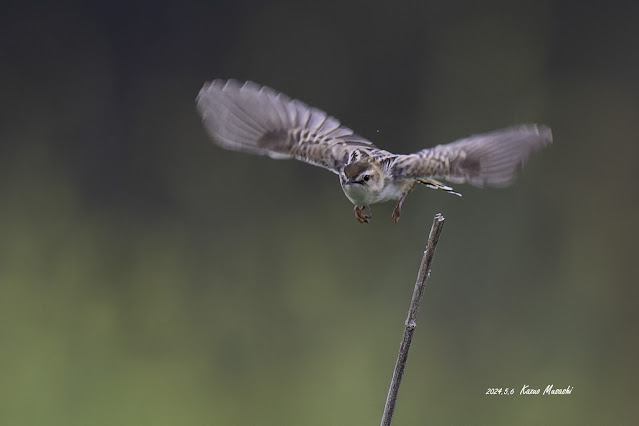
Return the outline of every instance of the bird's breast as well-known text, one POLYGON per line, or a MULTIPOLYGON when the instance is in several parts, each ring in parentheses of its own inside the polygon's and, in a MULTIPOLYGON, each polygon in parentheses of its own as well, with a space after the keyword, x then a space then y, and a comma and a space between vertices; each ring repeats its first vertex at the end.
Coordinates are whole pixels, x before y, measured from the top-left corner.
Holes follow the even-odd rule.
POLYGON ((400 180, 396 181, 388 181, 378 190, 373 189, 368 186, 356 184, 348 185, 342 185, 342 189, 349 200, 355 205, 364 206, 385 202, 391 200, 397 200, 412 186, 412 182, 408 180, 400 180))

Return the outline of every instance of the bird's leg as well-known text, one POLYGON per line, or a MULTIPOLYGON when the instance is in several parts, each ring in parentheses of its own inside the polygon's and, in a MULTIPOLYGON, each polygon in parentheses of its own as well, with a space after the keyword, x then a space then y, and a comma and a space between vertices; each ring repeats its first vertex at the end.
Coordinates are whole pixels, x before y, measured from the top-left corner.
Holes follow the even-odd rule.
POLYGON ((355 205, 353 212, 355 216, 359 223, 368 223, 372 215, 368 206, 359 206, 355 205), (364 211, 368 208, 368 214, 364 211))
POLYGON ((414 187, 414 182, 406 191, 402 193, 401 197, 398 202, 393 211, 392 216, 394 223, 397 223, 401 214, 401 210, 403 202, 414 187))
POLYGON ((392 214, 392 218, 395 224, 396 223, 397 223, 401 214, 401 209, 403 202, 406 198, 406 194, 404 194, 400 199, 394 209, 392 214))

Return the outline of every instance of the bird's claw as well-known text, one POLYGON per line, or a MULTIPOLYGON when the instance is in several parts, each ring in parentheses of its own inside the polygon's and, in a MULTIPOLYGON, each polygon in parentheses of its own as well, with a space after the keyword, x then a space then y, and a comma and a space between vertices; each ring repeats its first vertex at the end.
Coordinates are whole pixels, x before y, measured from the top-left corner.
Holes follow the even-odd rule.
POLYGON ((401 211, 402 205, 407 196, 410 192, 414 186, 414 184, 405 192, 404 192, 398 202, 393 211, 392 216, 394 223, 397 223, 401 214, 401 211))
POLYGON ((401 214, 401 206, 399 203, 394 209, 392 214, 392 218, 395 224, 396 223, 397 223, 401 214))
POLYGON ((369 207, 365 206, 361 207, 356 205, 353 210, 355 216, 359 223, 368 223, 372 216, 372 215, 369 210, 369 214, 365 213, 365 210, 369 207))

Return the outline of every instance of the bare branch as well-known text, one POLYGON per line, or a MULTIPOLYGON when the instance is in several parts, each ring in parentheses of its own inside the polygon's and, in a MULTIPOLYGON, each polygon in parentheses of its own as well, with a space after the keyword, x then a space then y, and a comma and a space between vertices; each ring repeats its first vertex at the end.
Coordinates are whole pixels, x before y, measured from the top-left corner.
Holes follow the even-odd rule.
POLYGON ((430 274, 431 264, 435 251, 444 223, 444 217, 439 213, 435 215, 427 243, 419 270, 406 321, 403 339, 401 343, 385 405, 381 426, 390 426, 391 424, 397 399, 399 389, 406 364, 413 333, 416 327, 416 319, 427 280, 430 274))

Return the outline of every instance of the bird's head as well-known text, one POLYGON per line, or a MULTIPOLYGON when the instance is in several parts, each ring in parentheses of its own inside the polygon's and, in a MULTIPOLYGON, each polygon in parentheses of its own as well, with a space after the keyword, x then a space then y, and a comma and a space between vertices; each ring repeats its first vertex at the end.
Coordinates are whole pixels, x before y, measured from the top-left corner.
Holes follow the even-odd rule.
POLYGON ((345 191, 348 190, 359 192, 379 192, 383 187, 384 176, 380 167, 367 160, 360 160, 346 165, 340 174, 340 179, 345 191))

